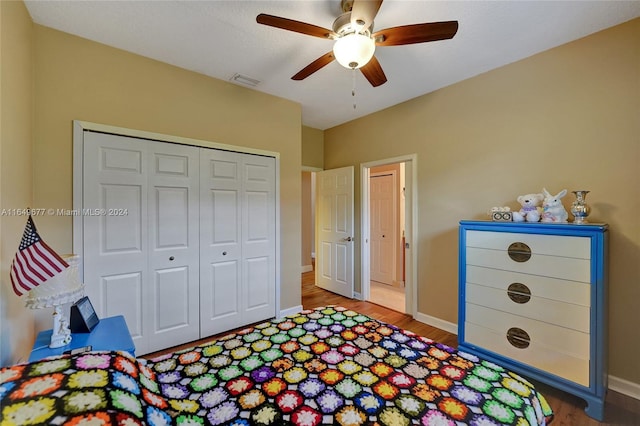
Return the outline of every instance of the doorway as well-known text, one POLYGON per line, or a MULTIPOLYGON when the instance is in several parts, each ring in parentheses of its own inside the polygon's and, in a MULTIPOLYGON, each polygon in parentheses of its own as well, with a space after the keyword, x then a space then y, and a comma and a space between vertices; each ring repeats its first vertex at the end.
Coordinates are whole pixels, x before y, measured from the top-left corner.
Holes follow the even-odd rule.
MULTIPOLYGON (((417 207, 417 154, 407 154, 407 155, 360 164, 360 190, 359 211, 356 213, 360 215, 360 235, 356 235, 360 253, 360 268, 356 273, 356 282, 360 283, 360 291, 356 290, 354 294, 354 298, 369 301, 371 292, 370 266, 371 262, 370 253, 370 211, 369 202, 370 172, 373 167, 395 164, 402 164, 404 168, 404 183, 403 187, 404 201, 404 211, 398 215, 404 218, 404 239, 403 243, 404 266, 402 275, 404 279, 404 308, 400 311, 415 317, 417 310, 417 287, 415 283, 415 277, 417 277, 417 252, 414 248, 414 241, 417 241, 417 215, 415 211, 417 207)), ((302 273, 318 268, 317 262, 313 262, 316 253, 312 253, 312 249, 307 249, 307 256, 303 247, 303 257, 301 267, 302 273), (315 265, 313 269, 308 267, 310 258, 315 265)), ((311 192, 317 182, 309 185, 304 183, 305 181, 311 183, 312 179, 303 177, 303 191, 311 192)), ((303 174, 315 172, 323 170, 307 167, 302 167, 303 174)), ((308 197, 308 203, 315 199, 315 197, 308 197)), ((311 231, 311 239, 315 239, 314 231, 311 231)), ((311 211, 316 211, 315 207, 310 207, 311 211)))
POLYGON ((414 280, 417 275, 415 253, 413 246, 417 229, 415 209, 417 157, 413 155, 380 160, 361 164, 361 232, 363 236, 361 255, 361 298, 414 316, 417 310, 417 287, 414 280))
POLYGON ((405 268, 404 249, 404 215, 405 205, 404 198, 405 178, 404 162, 370 167, 369 177, 370 259, 370 301, 401 312, 405 313, 405 297, 404 272, 405 268))

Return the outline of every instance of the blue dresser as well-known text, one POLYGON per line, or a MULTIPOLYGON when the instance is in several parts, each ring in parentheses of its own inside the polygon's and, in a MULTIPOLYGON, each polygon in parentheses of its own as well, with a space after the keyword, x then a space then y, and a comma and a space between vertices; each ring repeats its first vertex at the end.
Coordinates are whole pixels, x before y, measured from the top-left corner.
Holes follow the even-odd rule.
POLYGON ((459 298, 458 337, 460 350, 475 354, 520 373, 525 377, 543 382, 584 399, 587 403, 586 413, 599 421, 603 421, 607 379, 607 247, 608 233, 606 224, 574 224, 461 221, 459 229, 459 298))

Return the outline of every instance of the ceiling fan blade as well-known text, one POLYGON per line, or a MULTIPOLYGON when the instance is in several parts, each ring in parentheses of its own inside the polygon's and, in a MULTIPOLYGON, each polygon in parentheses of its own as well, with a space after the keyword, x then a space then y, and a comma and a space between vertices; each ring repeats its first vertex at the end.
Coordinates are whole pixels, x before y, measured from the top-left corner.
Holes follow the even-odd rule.
POLYGON ((408 25, 389 28, 378 31, 372 35, 378 46, 386 46, 403 45, 450 39, 456 34, 458 27, 458 21, 445 21, 439 22, 427 23, 408 25))
POLYGON ((308 65, 292 77, 293 80, 302 80, 309 76, 330 63, 335 59, 333 52, 332 50, 314 61, 308 65))
POLYGON ((374 55, 367 64, 360 68, 361 71, 365 77, 371 84, 374 88, 383 84, 387 81, 386 75, 383 70, 376 57, 374 55))
POLYGON ((378 12, 382 3, 382 0, 354 0, 351 9, 351 22, 352 26, 367 29, 373 24, 374 19, 378 12))
POLYGON ((322 27, 298 21, 289 19, 266 14, 259 14, 256 19, 257 22, 261 24, 270 26, 295 32, 322 38, 331 39, 336 35, 333 31, 322 27))

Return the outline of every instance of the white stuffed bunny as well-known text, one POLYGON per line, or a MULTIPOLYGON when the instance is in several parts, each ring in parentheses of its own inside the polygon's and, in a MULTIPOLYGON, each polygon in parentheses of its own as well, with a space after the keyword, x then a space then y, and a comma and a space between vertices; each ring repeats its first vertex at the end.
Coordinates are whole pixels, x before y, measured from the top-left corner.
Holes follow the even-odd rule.
POLYGON ((560 223, 567 222, 568 214, 561 201, 561 198, 567 194, 566 188, 553 197, 544 187, 543 192, 545 196, 543 203, 543 207, 542 222, 548 222, 560 223))

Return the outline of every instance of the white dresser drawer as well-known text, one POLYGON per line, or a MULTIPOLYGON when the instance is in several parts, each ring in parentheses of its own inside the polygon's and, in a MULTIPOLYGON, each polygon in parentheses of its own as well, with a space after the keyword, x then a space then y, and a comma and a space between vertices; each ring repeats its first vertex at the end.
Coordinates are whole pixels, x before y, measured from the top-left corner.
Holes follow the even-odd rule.
POLYGON ((542 298, 532 297, 525 303, 517 303, 510 299, 507 292, 495 288, 482 286, 468 283, 466 289, 466 302, 540 321, 586 333, 590 332, 590 311, 588 307, 542 298))
POLYGON ((466 303, 466 314, 465 323, 472 323, 495 331, 505 339, 505 344, 509 345, 505 337, 510 328, 519 328, 527 332, 532 342, 553 348, 555 352, 563 353, 574 358, 589 359, 590 354, 589 350, 590 346, 589 334, 565 328, 544 322, 499 311, 470 303, 466 303))
POLYGON ((589 378, 589 334, 565 328, 472 304, 466 303, 465 341, 483 347, 501 355, 523 362, 581 384, 588 386, 589 378), (518 348, 511 344, 507 338, 508 331, 514 328, 524 330, 530 338, 527 348, 518 348))
POLYGON ((465 325, 465 338, 466 342, 480 346, 495 353, 543 370, 584 386, 589 386, 589 359, 580 358, 561 352, 556 351, 553 347, 534 341, 526 349, 519 349, 512 346, 505 338, 505 334, 468 322, 465 325))
POLYGON ((536 254, 532 254, 529 260, 525 262, 516 262, 509 257, 506 251, 482 248, 467 247, 466 252, 466 264, 491 268, 558 278, 589 283, 591 279, 590 266, 590 261, 587 259, 553 256, 536 254))
POLYGON ((466 234, 466 247, 472 247, 506 251, 512 243, 520 242, 526 244, 531 250, 532 254, 578 258, 590 260, 591 256, 590 238, 581 237, 566 236, 501 232, 479 231, 469 230, 466 234))
POLYGON ((499 289, 506 292, 511 284, 516 283, 520 283, 526 285, 530 290, 533 297, 543 298, 565 302, 588 307, 591 306, 590 299, 591 286, 589 283, 558 279, 539 275, 534 275, 470 265, 466 267, 466 282, 499 289))

